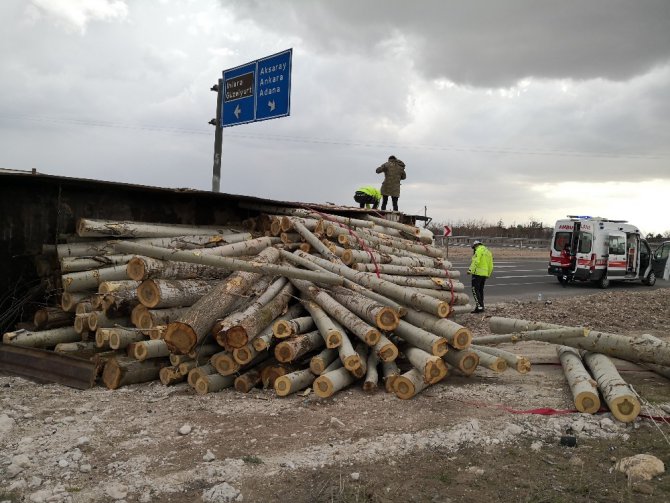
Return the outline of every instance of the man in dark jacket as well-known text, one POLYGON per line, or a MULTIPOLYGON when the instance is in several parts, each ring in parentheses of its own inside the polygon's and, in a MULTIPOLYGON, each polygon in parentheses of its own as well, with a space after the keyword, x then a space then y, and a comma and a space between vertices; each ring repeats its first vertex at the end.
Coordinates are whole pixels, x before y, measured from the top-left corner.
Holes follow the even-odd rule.
POLYGON ((398 212, 398 200, 400 192, 400 181, 406 179, 405 166, 404 162, 391 155, 388 160, 381 166, 376 169, 376 173, 384 173, 385 177, 381 187, 382 201, 382 210, 386 210, 389 195, 392 200, 393 210, 398 212))

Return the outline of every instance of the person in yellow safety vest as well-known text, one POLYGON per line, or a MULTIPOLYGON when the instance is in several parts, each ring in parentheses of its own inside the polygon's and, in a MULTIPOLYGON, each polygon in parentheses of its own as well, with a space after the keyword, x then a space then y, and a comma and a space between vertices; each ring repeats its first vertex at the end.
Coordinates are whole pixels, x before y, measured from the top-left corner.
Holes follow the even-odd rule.
POLYGON ((354 200, 360 204, 360 208, 370 208, 370 204, 375 209, 377 209, 382 196, 380 191, 372 186, 365 186, 360 188, 356 191, 354 196, 354 200))
POLYGON ((471 313, 479 313, 485 311, 484 302, 484 286, 487 278, 490 277, 493 271, 493 258, 491 253, 488 248, 483 245, 480 241, 476 240, 472 243, 473 253, 470 266, 467 273, 472 275, 472 291, 475 302, 475 308, 471 313))

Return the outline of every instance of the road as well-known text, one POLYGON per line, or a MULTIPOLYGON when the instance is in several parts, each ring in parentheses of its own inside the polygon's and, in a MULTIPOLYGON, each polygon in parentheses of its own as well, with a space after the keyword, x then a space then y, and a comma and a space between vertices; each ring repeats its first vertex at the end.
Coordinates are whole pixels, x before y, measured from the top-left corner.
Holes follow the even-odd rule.
MULTIPOLYGON (((578 282, 564 287, 559 284, 555 276, 547 275, 547 260, 531 259, 501 260, 495 260, 494 275, 486 281, 485 296, 486 302, 497 302, 517 300, 536 300, 541 292, 543 300, 566 296, 587 295, 603 291, 589 282, 578 282)), ((657 280, 656 285, 652 287, 645 286, 640 282, 615 282, 611 283, 610 289, 626 289, 635 291, 664 288, 670 288, 670 281, 657 280)), ((463 260, 452 261, 453 268, 461 272, 461 280, 466 286, 466 290, 469 294, 470 280, 466 273, 469 263, 463 260)))

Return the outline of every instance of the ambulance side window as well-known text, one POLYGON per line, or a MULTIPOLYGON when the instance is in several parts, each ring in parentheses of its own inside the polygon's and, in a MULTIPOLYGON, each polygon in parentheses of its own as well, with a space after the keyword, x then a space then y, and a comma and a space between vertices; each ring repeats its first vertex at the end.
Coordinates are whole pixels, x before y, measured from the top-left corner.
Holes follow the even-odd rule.
POLYGON ((559 252, 563 250, 566 244, 569 244, 571 239, 571 232, 557 232, 555 236, 553 247, 555 251, 559 252))
POLYGON ((609 250, 609 254, 614 255, 620 255, 625 254, 625 238, 618 236, 610 236, 609 250))
POLYGON ((578 253, 590 253, 592 248, 592 234, 585 232, 580 232, 579 243, 579 248, 578 253))

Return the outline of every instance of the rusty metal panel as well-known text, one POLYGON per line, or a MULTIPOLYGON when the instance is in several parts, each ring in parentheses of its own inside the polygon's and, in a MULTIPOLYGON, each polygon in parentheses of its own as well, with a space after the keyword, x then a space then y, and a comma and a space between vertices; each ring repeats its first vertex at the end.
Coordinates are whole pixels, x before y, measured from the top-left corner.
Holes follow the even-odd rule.
POLYGON ((41 383, 52 382, 79 389, 88 389, 94 386, 97 373, 96 364, 91 361, 47 350, 31 348, 4 344, 0 344, 0 373, 24 377, 41 383))

